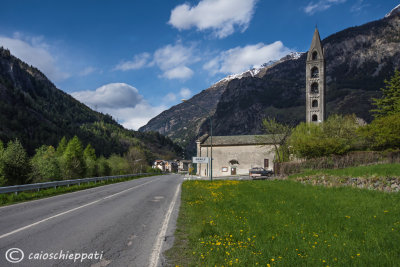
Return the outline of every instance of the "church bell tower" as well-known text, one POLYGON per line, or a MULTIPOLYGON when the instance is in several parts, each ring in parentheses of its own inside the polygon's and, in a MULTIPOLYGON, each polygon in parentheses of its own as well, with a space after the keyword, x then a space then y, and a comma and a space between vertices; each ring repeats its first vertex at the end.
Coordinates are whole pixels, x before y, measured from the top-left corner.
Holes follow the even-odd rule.
POLYGON ((307 55, 306 66, 306 122, 318 123, 324 121, 325 117, 325 89, 326 85, 325 76, 325 64, 324 51, 321 42, 319 33, 316 27, 310 48, 307 55))

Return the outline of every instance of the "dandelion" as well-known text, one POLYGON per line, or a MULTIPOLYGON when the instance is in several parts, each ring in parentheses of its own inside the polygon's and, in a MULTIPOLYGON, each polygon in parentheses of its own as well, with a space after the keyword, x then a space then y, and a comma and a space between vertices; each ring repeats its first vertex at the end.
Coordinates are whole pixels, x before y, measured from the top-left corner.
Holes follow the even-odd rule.
POLYGON ((275 260, 276 259, 272 258, 271 261, 274 262, 275 260))
POLYGON ((360 253, 357 253, 357 256, 360 256, 360 253))

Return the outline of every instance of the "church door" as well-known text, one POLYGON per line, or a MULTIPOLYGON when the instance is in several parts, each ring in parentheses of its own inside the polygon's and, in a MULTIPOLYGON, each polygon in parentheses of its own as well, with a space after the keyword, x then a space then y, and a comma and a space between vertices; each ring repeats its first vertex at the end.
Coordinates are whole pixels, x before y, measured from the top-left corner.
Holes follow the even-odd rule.
POLYGON ((236 167, 231 167, 231 175, 236 175, 236 167))

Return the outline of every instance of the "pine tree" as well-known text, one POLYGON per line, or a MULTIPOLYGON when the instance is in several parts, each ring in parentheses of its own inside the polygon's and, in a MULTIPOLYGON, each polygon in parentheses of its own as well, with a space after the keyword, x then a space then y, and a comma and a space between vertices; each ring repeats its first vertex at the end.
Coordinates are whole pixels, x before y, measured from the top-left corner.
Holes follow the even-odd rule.
POLYGON ((387 80, 384 81, 386 85, 384 88, 381 88, 382 94, 382 98, 373 98, 374 104, 377 108, 372 110, 375 114, 373 115, 377 118, 389 115, 392 115, 400 112, 400 71, 396 69, 394 74, 389 81, 387 80))
POLYGON ((84 161, 82 145, 80 141, 77 136, 73 136, 75 137, 69 141, 65 150, 62 157, 62 167, 64 174, 64 178, 81 178, 85 175, 86 167, 85 161, 84 161))
POLYGON ((96 157, 95 150, 91 145, 92 144, 88 144, 83 153, 86 166, 86 175, 87 177, 91 177, 98 176, 98 166, 96 161, 96 157))
POLYGON ((57 148, 56 153, 58 156, 62 156, 64 153, 67 146, 67 140, 65 136, 60 140, 60 141, 57 148))

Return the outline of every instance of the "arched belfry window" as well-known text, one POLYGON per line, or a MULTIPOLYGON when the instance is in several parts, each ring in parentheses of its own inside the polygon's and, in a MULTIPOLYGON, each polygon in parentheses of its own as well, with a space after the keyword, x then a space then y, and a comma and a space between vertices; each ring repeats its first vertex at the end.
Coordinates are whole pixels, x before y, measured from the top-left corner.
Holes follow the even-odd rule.
POLYGON ((318 59, 318 55, 317 51, 314 51, 312 54, 312 60, 317 60, 318 59))
POLYGON ((313 115, 312 116, 312 121, 315 122, 318 120, 318 116, 315 114, 313 115))
POLYGON ((312 107, 314 108, 318 107, 318 100, 313 100, 312 103, 312 107))
POLYGON ((319 76, 319 71, 317 67, 313 67, 311 70, 311 78, 318 78, 319 76))
POLYGON ((319 83, 314 82, 313 84, 312 82, 311 89, 311 93, 313 94, 317 94, 319 93, 318 84, 319 83))

